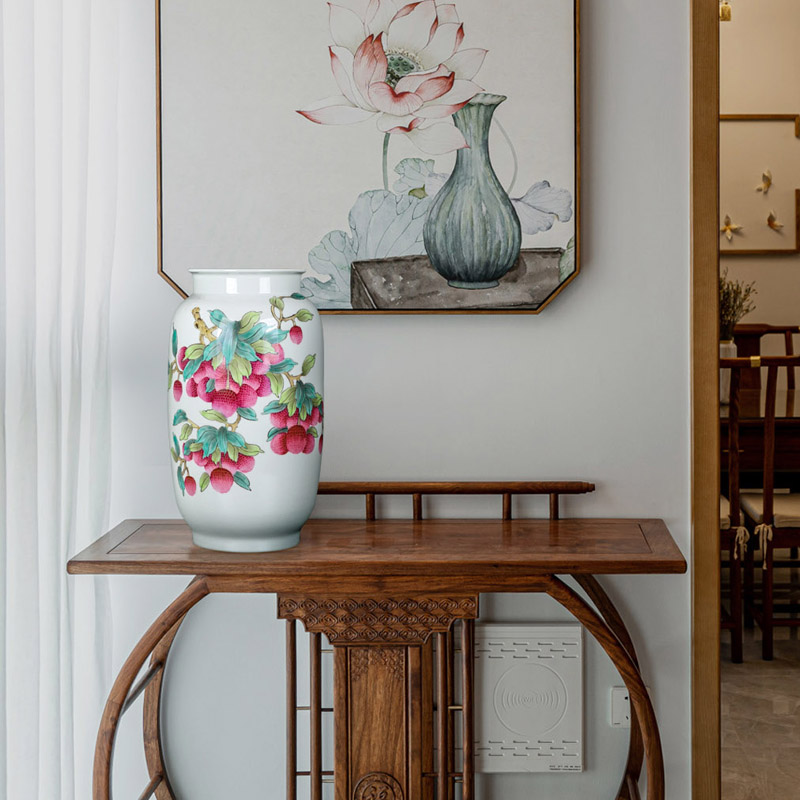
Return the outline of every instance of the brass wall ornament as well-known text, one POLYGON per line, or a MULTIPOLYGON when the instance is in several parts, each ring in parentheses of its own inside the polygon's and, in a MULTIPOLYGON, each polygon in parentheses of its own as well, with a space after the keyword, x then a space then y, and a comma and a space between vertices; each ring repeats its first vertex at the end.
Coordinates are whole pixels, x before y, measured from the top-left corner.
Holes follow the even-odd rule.
POLYGON ((732 20, 732 8, 728 0, 723 0, 720 4, 719 14, 720 16, 720 21, 724 22, 728 22, 732 20))
POLYGON ((763 172, 761 181, 755 188, 755 192, 762 192, 766 197, 773 183, 773 176, 771 170, 768 169, 763 172))
POLYGON ((780 231, 784 226, 778 219, 773 209, 769 214, 767 220, 767 224, 771 229, 776 231, 780 231))
POLYGON ((737 224, 732 222, 730 215, 726 215, 723 222, 723 225, 720 230, 720 233, 725 235, 726 238, 729 242, 733 240, 733 235, 743 230, 743 226, 737 224))

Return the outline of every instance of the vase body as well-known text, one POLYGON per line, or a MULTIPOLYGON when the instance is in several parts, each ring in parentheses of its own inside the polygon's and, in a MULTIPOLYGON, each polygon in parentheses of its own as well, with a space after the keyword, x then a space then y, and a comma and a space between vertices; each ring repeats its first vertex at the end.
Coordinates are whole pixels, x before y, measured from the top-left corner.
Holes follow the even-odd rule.
POLYGON ((494 172, 489 153, 489 132, 494 111, 506 98, 500 95, 480 94, 453 115, 454 122, 466 139, 468 147, 458 151, 453 172, 434 200, 424 226, 424 245, 432 265, 454 288, 484 289, 493 287, 516 263, 521 249, 521 224, 513 205, 494 172))
MULTIPOLYGON (((730 393, 731 369, 720 369, 720 402, 727 405, 730 401, 730 393)), ((733 340, 722 340, 719 345, 720 353, 720 358, 735 358, 737 355, 737 347, 733 340)))
POLYGON ((287 270, 193 270, 194 292, 177 310, 173 322, 169 366, 169 419, 174 488, 180 512, 191 528, 197 546, 232 552, 263 552, 288 548, 298 544, 300 529, 312 512, 316 499, 321 464, 323 404, 323 336, 318 311, 299 293, 301 271, 287 270))

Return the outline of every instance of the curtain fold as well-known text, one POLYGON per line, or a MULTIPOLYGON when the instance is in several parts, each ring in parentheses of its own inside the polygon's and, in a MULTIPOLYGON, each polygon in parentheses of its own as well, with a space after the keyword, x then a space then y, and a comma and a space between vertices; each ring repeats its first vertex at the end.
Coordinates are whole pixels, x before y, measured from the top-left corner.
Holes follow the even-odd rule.
POLYGON ((0 431, 0 797, 10 800, 88 800, 91 796, 91 762, 96 728, 110 672, 109 606, 105 579, 66 577, 66 559, 101 534, 106 526, 110 476, 108 354, 109 299, 116 221, 118 0, 0 0, 0 109, 3 133, 0 142, 0 204, 4 221, 0 230, 0 362, 3 417, 0 431))

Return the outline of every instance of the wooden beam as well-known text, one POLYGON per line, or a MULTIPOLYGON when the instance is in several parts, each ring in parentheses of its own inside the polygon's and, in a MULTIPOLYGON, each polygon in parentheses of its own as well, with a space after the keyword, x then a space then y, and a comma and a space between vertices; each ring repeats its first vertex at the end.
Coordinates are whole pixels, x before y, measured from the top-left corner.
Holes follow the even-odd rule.
POLYGON ((296 639, 296 620, 287 620, 286 627, 286 732, 287 739, 286 762, 286 800, 296 800, 297 796, 297 662, 296 639))
POLYGON ((692 355, 692 721, 692 800, 719 800, 721 781, 720 756, 720 675, 719 671, 720 613, 720 591, 718 502, 719 492, 718 297, 719 249, 719 17, 717 0, 691 0, 692 116, 692 167, 691 190, 692 279, 691 339, 692 355))
POLYGON ((313 633, 309 635, 310 651, 310 739, 310 744, 311 800, 322 800, 322 739, 321 684, 321 634, 313 633))

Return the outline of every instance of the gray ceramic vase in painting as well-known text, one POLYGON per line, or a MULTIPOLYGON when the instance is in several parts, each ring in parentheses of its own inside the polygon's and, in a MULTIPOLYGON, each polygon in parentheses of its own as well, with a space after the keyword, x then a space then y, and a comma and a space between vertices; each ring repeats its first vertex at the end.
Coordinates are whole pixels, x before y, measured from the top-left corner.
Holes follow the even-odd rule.
POLYGON ((458 150, 454 171, 434 200, 424 227, 424 246, 433 266, 454 288, 475 289, 492 288, 516 263, 521 249, 521 228, 520 221, 508 195, 500 183, 492 166, 489 151, 489 132, 494 111, 507 97, 491 94, 478 94, 465 106, 453 115, 454 122, 465 138, 469 147, 458 150))

